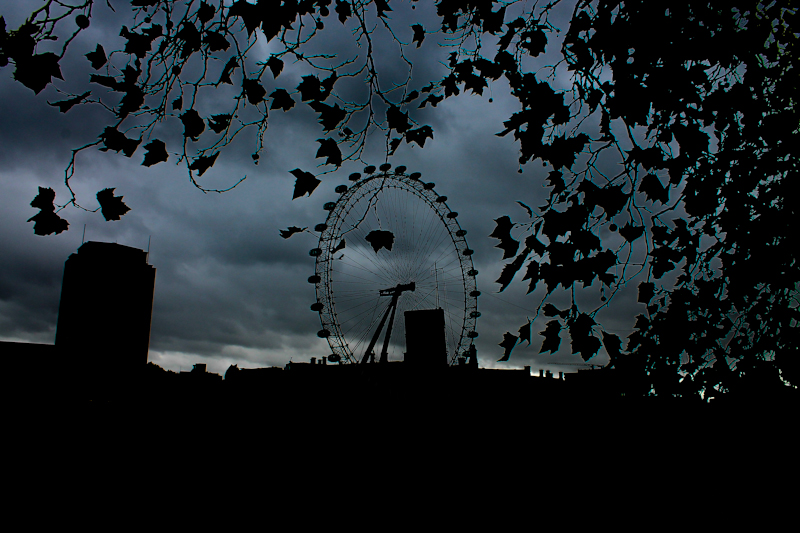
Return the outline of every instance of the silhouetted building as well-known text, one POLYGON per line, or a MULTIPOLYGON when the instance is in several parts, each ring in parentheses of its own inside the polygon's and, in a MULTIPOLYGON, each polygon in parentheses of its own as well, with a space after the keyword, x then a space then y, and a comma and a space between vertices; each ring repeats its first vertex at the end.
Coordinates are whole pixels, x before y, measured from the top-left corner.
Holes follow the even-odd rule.
POLYGON ((75 254, 71 254, 65 264, 55 343, 60 354, 76 364, 88 363, 99 370, 109 372, 143 368, 147 364, 156 269, 148 263, 148 252, 119 244, 89 241, 83 244, 75 254))
POLYGON ((407 311, 403 314, 405 319, 406 351, 404 360, 409 366, 425 368, 447 367, 447 352, 445 334, 445 322, 443 309, 436 309, 407 311))

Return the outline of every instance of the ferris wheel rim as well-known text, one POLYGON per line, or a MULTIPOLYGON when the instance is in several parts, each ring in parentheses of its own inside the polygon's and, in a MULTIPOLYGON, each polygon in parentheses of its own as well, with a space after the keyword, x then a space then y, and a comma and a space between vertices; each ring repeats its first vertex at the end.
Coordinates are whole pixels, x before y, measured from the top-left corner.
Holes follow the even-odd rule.
MULTIPOLYGON (((349 213, 368 195, 374 196, 367 201, 377 203, 378 194, 386 188, 402 190, 419 198, 435 213, 447 233, 458 260, 458 269, 464 296, 464 312, 459 324, 461 331, 452 353, 448 353, 448 364, 455 364, 459 355, 467 351, 477 337, 476 322, 480 314, 477 310, 477 298, 480 293, 477 289, 475 268, 472 259, 473 250, 469 248, 465 237, 467 233, 458 223, 457 212, 451 210, 447 204, 447 197, 437 194, 432 183, 421 182, 419 173, 406 174, 403 166, 389 172, 390 165, 382 165, 380 172, 374 172, 374 166, 364 170, 368 175, 362 178, 359 173, 351 175, 352 186, 341 185, 335 189, 341 196, 334 202, 328 202, 323 206, 328 213, 325 222, 315 228, 320 234, 317 248, 311 250, 310 255, 315 256, 315 275, 308 280, 314 283, 317 300, 312 309, 318 311, 322 327, 317 336, 326 339, 334 357, 342 362, 355 363, 357 358, 340 325, 337 317, 331 266, 339 239, 357 227, 361 222, 345 233, 341 233, 341 226, 349 213)), ((364 212, 369 209, 370 202, 364 212)))

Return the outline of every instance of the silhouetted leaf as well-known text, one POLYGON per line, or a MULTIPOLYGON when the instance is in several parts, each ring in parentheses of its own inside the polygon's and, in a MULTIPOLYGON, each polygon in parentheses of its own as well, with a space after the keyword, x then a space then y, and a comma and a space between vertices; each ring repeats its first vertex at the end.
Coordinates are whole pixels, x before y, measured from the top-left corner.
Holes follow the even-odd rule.
POLYGON ((412 42, 417 42, 416 48, 419 48, 424 40, 425 38, 425 31, 422 25, 418 24, 415 24, 410 27, 413 31, 413 35, 412 42))
POLYGON ((212 115, 212 117, 207 120, 209 128, 213 131, 218 134, 223 132, 229 126, 231 119, 231 114, 220 114, 218 115, 212 115))
POLYGON ((319 120, 326 132, 335 129, 341 121, 345 119, 347 113, 336 104, 332 106, 319 102, 310 102, 309 106, 317 112, 320 113, 319 120))
POLYGON ((189 167, 190 170, 194 170, 198 171, 198 176, 202 176, 204 172, 214 164, 220 152, 215 152, 209 156, 199 156, 193 161, 189 167))
POLYGON ((572 353, 579 353, 585 361, 589 359, 595 355, 601 346, 601 341, 596 337, 592 335, 592 328, 596 323, 590 316, 584 313, 581 313, 569 323, 569 331, 571 339, 572 353))
POLYGON ((243 90, 250 104, 255 105, 263 101, 266 94, 266 90, 256 79, 243 79, 243 90))
POLYGON ((520 327, 518 332, 519 342, 527 341, 529 346, 531 343, 531 327, 532 323, 529 321, 524 325, 520 327))
POLYGON ((92 93, 88 91, 76 97, 70 99, 48 103, 50 106, 58 107, 60 112, 65 113, 75 105, 79 103, 92 93))
POLYGON ((47 52, 42 54, 34 55, 23 60, 17 60, 14 75, 14 79, 18 81, 38 94, 42 90, 50 83, 53 77, 63 80, 58 61, 60 59, 53 53, 47 52))
POLYGON ((205 128, 205 123, 196 110, 190 109, 180 116, 180 119, 184 126, 184 137, 188 137, 195 141, 201 135, 205 128))
POLYGON ((227 50, 230 46, 230 44, 225 37, 221 34, 217 32, 213 32, 209 31, 203 38, 202 43, 208 46, 208 51, 213 52, 219 51, 223 51, 227 50))
POLYGON ((402 113, 397 106, 392 105, 386 110, 387 123, 389 128, 397 131, 400 133, 406 132, 410 127, 407 113, 402 113))
POLYGON ((317 100, 322 100, 323 93, 319 79, 313 75, 303 76, 301 83, 297 86, 297 90, 300 92, 302 101, 317 100))
POLYGON ((298 168, 289 172, 296 178, 296 181, 293 196, 293 200, 306 194, 311 195, 311 194, 321 182, 313 174, 301 170, 298 168))
POLYGON ((526 293, 528 294, 533 291, 534 291, 537 285, 540 278, 539 268, 539 264, 536 260, 531 260, 528 264, 525 275, 522 280, 530 280, 528 289, 526 293))
POLYGON ((638 287, 638 295, 637 302, 641 303, 648 304, 654 295, 655 284, 648 282, 641 282, 638 287))
POLYGON ((346 247, 346 243, 345 239, 341 239, 340 241, 331 251, 332 254, 337 252, 345 248, 346 247))
POLYGON ((494 246, 501 249, 504 251, 502 259, 505 259, 514 256, 518 250, 520 243, 511 236, 510 231, 514 226, 509 216, 503 216, 495 220, 496 226, 492 233, 488 236, 492 238, 499 239, 500 243, 494 246))
POLYGON ((48 235, 53 233, 58 234, 67 230, 69 225, 67 221, 59 217, 55 212, 43 210, 27 220, 29 222, 34 221, 34 234, 43 236, 48 235))
POLYGON ((547 323, 546 326, 545 331, 538 333, 545 337, 539 353, 549 352, 554 353, 558 351, 561 339, 560 337, 561 325, 559 321, 555 320, 547 323))
POLYGON ((55 191, 51 188, 47 188, 39 187, 37 196, 30 202, 31 207, 37 208, 43 211, 54 211, 55 209, 54 201, 56 196, 55 191))
POLYGON ((316 158, 327 157, 325 164, 333 164, 339 167, 342 163, 342 154, 335 140, 330 138, 316 140, 320 143, 320 147, 317 152, 316 158))
POLYGON ((509 263, 504 266, 500 276, 496 281, 501 287, 498 292, 501 292, 509 285, 517 271, 519 271, 530 252, 530 248, 526 248, 510 263, 509 263))
POLYGON ((197 11, 198 18, 203 24, 209 21, 213 18, 215 11, 215 7, 205 2, 201 2, 200 7, 197 11))
POLYGON ((98 70, 107 63, 107 57, 102 46, 99 44, 97 44, 95 51, 85 54, 85 57, 90 61, 91 65, 94 70, 98 70))
POLYGON ((394 242, 394 235, 392 232, 383 230, 373 230, 364 238, 372 247, 376 253, 382 248, 384 248, 391 252, 394 242))
POLYGON ((410 130, 406 132, 405 136, 407 143, 413 142, 417 143, 420 147, 424 147, 426 137, 427 138, 433 138, 433 129, 429 126, 426 125, 419 128, 410 130))
POLYGON ((100 139, 103 141, 104 147, 99 149, 101 151, 105 151, 112 150, 117 152, 121 152, 127 157, 131 157, 140 143, 141 143, 141 139, 131 139, 126 137, 125 135, 114 128, 109 126, 105 128, 103 133, 100 135, 100 139))
POLYGON ((504 333, 503 341, 498 345, 504 348, 504 354, 502 358, 497 361, 499 362, 508 361, 513 348, 517 345, 518 337, 514 335, 509 332, 504 333))
POLYGON ((165 162, 168 158, 168 154, 166 150, 166 146, 164 142, 157 139, 155 139, 143 147, 146 151, 142 165, 149 167, 160 162, 165 162))
POLYGON ((231 57, 227 62, 221 73, 219 80, 216 84, 224 83, 228 84, 232 84, 231 75, 234 69, 238 67, 236 57, 231 57))
POLYGON ((285 230, 280 230, 280 236, 285 239, 287 239, 296 233, 302 232, 306 230, 308 228, 301 228, 293 226, 291 226, 285 230))
POLYGON ((379 17, 387 17, 385 12, 393 10, 389 6, 387 0, 375 0, 375 4, 377 11, 379 17))
POLYGON ((229 17, 240 17, 245 25, 248 35, 252 34, 257 27, 261 25, 262 21, 259 11, 259 7, 244 0, 238 0, 233 3, 229 9, 228 14, 229 17))
POLYGON ((173 101, 171 105, 173 110, 180 110, 182 107, 182 96, 180 96, 174 100, 173 101))
POLYGON ((281 109, 285 112, 295 106, 295 102, 286 90, 278 88, 269 95, 273 100, 270 106, 270 109, 281 109))
POLYGON ((98 192, 96 196, 101 208, 101 212, 103 216, 107 221, 116 220, 120 220, 121 217, 131 209, 122 202, 123 196, 114 196, 114 192, 115 188, 107 188, 98 192))
POLYGON ((271 56, 269 60, 267 61, 266 65, 271 71, 275 80, 278 77, 282 71, 284 66, 284 62, 279 58, 275 56, 271 56))
POLYGON ((340 0, 336 0, 336 5, 335 10, 341 23, 344 24, 349 17, 352 16, 351 6, 349 2, 340 0))

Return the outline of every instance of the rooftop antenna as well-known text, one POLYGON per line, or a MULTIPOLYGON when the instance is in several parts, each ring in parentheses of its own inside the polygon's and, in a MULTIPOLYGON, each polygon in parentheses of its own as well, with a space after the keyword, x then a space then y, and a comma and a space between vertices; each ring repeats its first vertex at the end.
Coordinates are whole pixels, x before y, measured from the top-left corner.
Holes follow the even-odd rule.
POLYGON ((146 261, 150 262, 149 261, 150 245, 151 240, 151 236, 149 234, 148 239, 148 245, 147 250, 146 261))
POLYGON ((85 236, 86 228, 86 224, 84 224, 83 234, 82 239, 82 244, 86 243, 85 242, 85 236))

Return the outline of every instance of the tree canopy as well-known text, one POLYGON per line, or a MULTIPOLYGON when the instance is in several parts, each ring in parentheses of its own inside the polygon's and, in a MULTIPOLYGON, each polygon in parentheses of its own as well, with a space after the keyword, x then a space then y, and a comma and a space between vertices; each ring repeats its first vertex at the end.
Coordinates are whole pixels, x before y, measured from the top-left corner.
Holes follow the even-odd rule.
MULTIPOLYGON (((556 352, 566 330, 573 351, 588 361, 604 346, 611 366, 628 375, 634 393, 712 398, 728 392, 798 384, 798 238, 791 228, 797 214, 790 187, 797 174, 798 118, 797 9, 792 3, 763 0, 657 2, 642 0, 554 0, 547 4, 484 0, 438 0, 435 17, 400 26, 392 19, 394 1, 292 0, 219 2, 160 0, 132 0, 130 23, 122 27, 123 49, 107 50, 101 42, 86 58, 93 70, 85 90, 49 104, 65 113, 77 105, 102 105, 108 112, 108 124, 93 143, 75 149, 64 178, 71 197, 58 204, 53 190, 42 188, 31 205, 41 211, 32 218, 36 234, 60 233, 68 228, 60 210, 69 205, 82 208, 69 183, 75 176, 75 153, 94 147, 140 158, 147 167, 175 158, 184 164, 192 184, 205 191, 225 192, 240 181, 212 190, 199 180, 237 136, 254 131, 253 160, 258 161, 269 113, 290 113, 305 105, 317 114, 322 136, 314 148, 324 174, 362 156, 367 137, 383 137, 388 160, 403 142, 425 147, 435 137, 433 127, 418 121, 418 110, 467 92, 479 94, 502 78, 520 107, 498 127, 498 136, 512 135, 519 145, 519 170, 533 163, 546 166, 549 198, 544 206, 530 206, 520 197, 527 219, 500 216, 493 234, 506 262, 497 283, 501 292, 519 276, 530 292, 542 283, 547 289, 537 311, 548 318, 540 352, 556 352), (626 342, 604 329, 595 317, 635 277, 642 309, 626 342), (440 50, 448 73, 439 79, 415 79, 406 52, 434 34, 447 38, 440 50), (374 53, 379 39, 393 42, 406 74, 388 73, 374 53), (235 89, 225 109, 201 115, 199 103, 211 92, 227 85, 235 89), (170 117, 179 119, 183 143, 171 147, 155 133, 170 117), (343 27, 356 54, 320 47, 320 41, 343 27), (282 85, 280 75, 287 61, 303 64, 309 71, 295 87, 282 85), (549 297, 565 290, 572 304, 558 309, 549 297), (569 8, 568 26, 558 29, 552 14, 569 8), (594 304, 577 303, 576 290, 598 294, 594 304), (260 57, 256 42, 271 42, 270 53, 260 57), (557 52, 557 61, 544 60, 546 53, 557 52)), ((37 93, 63 77, 59 65, 76 36, 90 26, 93 10, 106 8, 105 2, 45 0, 18 29, 8 29, 0 18, 0 66, 14 69, 14 79, 37 93)), ((117 220, 129 210, 111 188, 96 194, 104 218, 117 220)), ((312 193, 318 182, 314 174, 297 168, 295 197, 312 193)), ((501 342, 508 358, 517 342, 531 341, 529 323, 501 342)))

